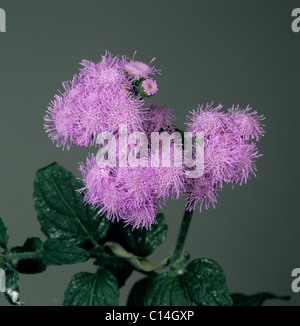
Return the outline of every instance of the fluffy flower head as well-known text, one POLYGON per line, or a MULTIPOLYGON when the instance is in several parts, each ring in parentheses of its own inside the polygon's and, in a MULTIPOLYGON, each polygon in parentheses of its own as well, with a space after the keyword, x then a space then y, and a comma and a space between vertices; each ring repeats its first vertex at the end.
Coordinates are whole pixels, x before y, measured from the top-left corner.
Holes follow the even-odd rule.
POLYGON ((203 132, 207 135, 212 135, 221 131, 224 130, 224 120, 225 114, 221 111, 222 105, 216 106, 218 107, 213 107, 213 103, 207 105, 204 109, 204 105, 198 106, 197 110, 191 111, 189 116, 186 117, 188 121, 186 124, 189 132, 203 132))
POLYGON ((156 66, 151 65, 156 59, 157 58, 153 58, 148 64, 140 61, 136 61, 135 59, 136 51, 133 56, 133 59, 128 59, 127 57, 123 57, 123 65, 124 69, 129 75, 132 79, 137 80, 141 79, 142 78, 146 79, 150 76, 156 74, 154 73, 159 73, 161 72, 154 67, 156 66))
MULTIPOLYGON (((170 197, 177 198, 184 189, 184 169, 176 167, 172 164, 165 167, 159 166, 154 168, 150 163, 144 166, 132 167, 131 166, 123 167, 116 166, 111 168, 103 168, 99 166, 94 156, 90 156, 87 160, 86 164, 81 164, 79 168, 82 174, 85 188, 81 190, 85 192, 85 201, 90 204, 94 205, 98 210, 99 214, 106 214, 106 217, 112 221, 118 220, 122 220, 127 224, 131 224, 133 228, 144 227, 149 229, 153 223, 156 223, 156 217, 158 210, 170 197)), ((176 155, 181 155, 181 152, 169 151, 174 161, 176 155)))
POLYGON ((251 175, 255 176, 256 166, 256 161, 261 155, 259 154, 254 140, 258 140, 263 136, 264 131, 260 121, 264 119, 263 116, 258 116, 256 111, 251 111, 250 106, 243 110, 238 107, 230 109, 226 112, 221 112, 222 106, 213 107, 210 103, 204 110, 202 105, 188 117, 187 128, 189 132, 204 132, 204 175, 197 179, 187 181, 188 209, 193 210, 199 202, 201 211, 203 205, 207 208, 214 206, 217 200, 217 192, 223 188, 224 184, 242 184, 247 182, 251 175))
POLYGON ((246 140, 254 139, 257 141, 261 139, 265 132, 264 131, 262 121, 265 119, 263 115, 258 115, 256 110, 251 111, 250 105, 243 109, 238 106, 234 107, 228 110, 229 114, 229 125, 228 127, 232 129, 232 132, 236 132, 242 136, 246 140))
MULTIPOLYGON (((131 60, 129 63, 126 57, 119 58, 114 56, 107 52, 97 64, 84 59, 81 63, 82 67, 79 74, 74 76, 73 80, 68 82, 63 82, 64 92, 56 95, 50 104, 44 119, 45 123, 45 129, 54 142, 59 146, 70 148, 71 143, 81 146, 85 146, 94 145, 98 133, 104 131, 116 133, 119 124, 127 124, 129 129, 133 131, 142 131, 145 116, 144 99, 133 91, 133 82, 132 78, 125 69, 124 66, 128 65, 136 68, 142 75, 147 77, 157 71, 155 68, 143 63, 131 60)), ((157 91, 157 85, 155 81, 148 79, 146 90, 149 94, 157 91)))
POLYGON ((157 83, 156 81, 150 78, 147 79, 146 79, 142 82, 142 86, 144 90, 144 91, 148 96, 152 96, 156 94, 158 92, 158 88, 157 83))
POLYGON ((163 130, 172 132, 174 131, 173 122, 174 122, 176 118, 171 109, 167 107, 155 105, 150 105, 150 106, 145 114, 144 127, 145 131, 150 135, 153 132, 158 132, 163 130))

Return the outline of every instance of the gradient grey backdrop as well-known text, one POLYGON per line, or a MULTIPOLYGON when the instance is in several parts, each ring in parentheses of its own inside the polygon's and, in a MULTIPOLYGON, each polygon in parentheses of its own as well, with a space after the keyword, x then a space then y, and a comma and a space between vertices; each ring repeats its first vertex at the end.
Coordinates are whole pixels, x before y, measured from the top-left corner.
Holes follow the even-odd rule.
MULTIPOLYGON (((300 294, 291 293, 291 270, 300 266, 299 237, 299 140, 297 131, 299 123, 299 53, 300 35, 291 31, 291 10, 299 5, 299 1, 220 1, 112 0, 106 1, 80 0, 2 0, 0 5, 7 13, 7 33, 0 33, 0 143, 1 156, 0 163, 0 214, 9 228, 11 246, 19 245, 28 237, 39 236, 43 239, 33 206, 33 179, 38 169, 55 161, 76 173, 78 162, 84 160, 88 150, 74 147, 68 152, 55 148, 43 130, 43 116, 48 103, 63 81, 71 78, 78 70, 78 63, 83 58, 97 61, 107 48, 114 54, 126 54, 130 56, 137 50, 137 59, 148 62, 153 56, 157 57, 156 66, 164 71, 158 79, 160 90, 154 102, 171 105, 178 117, 178 126, 183 128, 186 113, 201 103, 214 101, 228 107, 233 104, 250 105, 266 116, 266 136, 258 146, 265 156, 259 160, 257 177, 244 187, 226 188, 220 195, 217 209, 195 214, 186 247, 194 258, 202 256, 216 259, 224 269, 231 292, 240 291, 249 294, 261 291, 270 291, 282 295, 294 295, 289 304, 300 304, 300 294)), ((62 305, 64 289, 75 272, 95 270, 91 263, 76 266, 50 267, 45 274, 20 277, 21 297, 29 305, 62 305)), ((155 262, 172 251, 184 208, 184 200, 172 202, 164 209, 169 227, 168 239, 152 258, 155 262)), ((139 274, 135 274, 121 291, 121 304, 125 304, 126 295, 139 274)), ((6 305, 1 293, 0 304, 6 305)), ((283 304, 277 300, 270 304, 283 304)))

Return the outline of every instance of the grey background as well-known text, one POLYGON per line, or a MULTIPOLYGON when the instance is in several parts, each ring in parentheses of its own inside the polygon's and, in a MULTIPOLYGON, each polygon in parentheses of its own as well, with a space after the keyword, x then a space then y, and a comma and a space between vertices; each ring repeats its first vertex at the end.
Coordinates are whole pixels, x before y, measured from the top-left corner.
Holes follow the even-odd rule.
MULTIPOLYGON (((22 244, 27 237, 39 236, 43 239, 33 206, 33 179, 38 169, 55 161, 76 173, 78 162, 84 160, 89 150, 74 147, 68 152, 55 148, 43 130, 43 117, 48 103, 63 81, 71 78, 78 70, 78 63, 83 58, 97 61, 107 48, 114 54, 126 54, 130 56, 137 50, 137 59, 148 62, 153 56, 157 57, 156 66, 164 71, 158 79, 160 92, 154 99, 156 103, 167 104, 174 109, 178 118, 177 124, 183 128, 186 113, 201 103, 214 101, 228 107, 233 104, 250 105, 266 116, 266 135, 259 147, 264 156, 259 160, 257 177, 242 187, 226 187, 220 195, 216 209, 195 214, 186 245, 193 258, 203 256, 215 259, 220 263, 226 273, 230 290, 249 294, 261 291, 269 291, 282 295, 293 295, 289 303, 274 301, 268 304, 300 304, 300 294, 291 293, 291 270, 300 266, 299 239, 299 140, 297 129, 299 122, 299 53, 300 35, 291 31, 292 9, 299 6, 299 1, 209 1, 115 0, 103 1, 53 0, 49 1, 33 0, 2 0, 0 6, 7 11, 7 33, 0 33, 0 106, 1 110, 0 129, 0 214, 9 228, 11 246, 22 244)), ((64 291, 72 275, 80 271, 94 271, 91 263, 76 266, 52 267, 41 275, 20 276, 21 298, 29 305, 61 305, 64 291)), ((167 255, 173 248, 185 204, 183 199, 168 204, 164 209, 169 227, 168 239, 151 258, 154 262, 167 255)), ((129 288, 141 275, 135 273, 121 292, 121 304, 125 304, 129 288)), ((0 305, 7 305, 1 293, 0 305)))

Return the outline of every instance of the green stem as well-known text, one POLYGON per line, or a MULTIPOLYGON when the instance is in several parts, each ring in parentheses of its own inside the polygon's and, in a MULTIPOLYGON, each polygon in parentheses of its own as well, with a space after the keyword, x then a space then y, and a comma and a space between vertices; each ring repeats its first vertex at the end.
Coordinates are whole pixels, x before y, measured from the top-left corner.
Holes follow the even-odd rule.
POLYGON ((188 211, 186 210, 184 214, 183 218, 179 232, 173 257, 171 263, 171 269, 177 269, 178 263, 180 263, 183 249, 187 235, 189 229, 193 214, 194 211, 188 211))
MULTIPOLYGON (((105 262, 109 261, 111 255, 107 253, 102 250, 102 251, 98 253, 99 252, 95 252, 97 251, 90 252, 91 257, 98 259, 101 262, 105 262)), ((131 265, 133 269, 134 270, 150 277, 153 277, 158 275, 158 273, 154 271, 144 271, 140 269, 138 269, 134 266, 131 265)), ((118 257, 118 258, 126 261, 126 259, 118 257)), ((105 267, 105 263, 103 265, 103 267, 105 267)), ((117 257, 116 255, 115 257, 117 257)))
POLYGON ((24 259, 29 259, 40 258, 42 255, 43 254, 42 251, 35 251, 37 252, 32 252, 16 253, 6 252, 4 256, 5 256, 6 260, 7 260, 13 263, 14 264, 18 262, 19 260, 24 259))

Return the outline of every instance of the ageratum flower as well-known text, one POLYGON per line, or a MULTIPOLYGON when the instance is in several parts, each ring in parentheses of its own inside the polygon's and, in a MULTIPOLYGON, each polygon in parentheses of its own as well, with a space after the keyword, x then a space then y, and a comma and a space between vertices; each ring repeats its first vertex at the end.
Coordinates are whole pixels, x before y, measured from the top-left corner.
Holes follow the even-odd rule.
POLYGON ((147 78, 151 75, 158 72, 155 68, 150 66, 150 65, 152 61, 149 63, 149 65, 139 61, 136 61, 132 60, 124 65, 124 68, 131 77, 132 78, 135 80, 137 80, 143 78, 147 78))
MULTIPOLYGON (((179 150, 175 152, 173 146, 170 151, 171 152, 167 152, 165 160, 169 160, 171 164, 165 167, 161 165, 157 164, 160 167, 153 168, 155 175, 155 182, 152 186, 158 198, 164 202, 170 198, 174 199, 178 199, 180 195, 185 189, 185 168, 182 166, 177 166, 173 163, 182 159, 182 148, 180 144, 174 144, 179 150)), ((159 155, 155 158, 157 161, 159 164, 159 155)), ((151 158, 153 162, 153 152, 151 158)), ((162 150, 159 151, 162 153, 162 150)))
POLYGON ((150 76, 155 74, 156 73, 160 73, 160 70, 156 69, 155 67, 150 65, 157 59, 155 58, 154 58, 147 64, 143 62, 137 61, 135 59, 136 52, 135 51, 133 58, 131 60, 124 56, 123 59, 123 66, 125 71, 129 74, 130 78, 134 80, 138 80, 142 78, 146 79, 150 76))
POLYGON ((265 126, 261 122, 266 118, 262 115, 258 115, 257 110, 251 111, 251 107, 247 106, 246 109, 241 109, 239 106, 235 107, 234 106, 228 110, 229 114, 229 118, 230 122, 228 127, 232 129, 230 130, 237 133, 245 139, 247 140, 252 139, 256 139, 256 141, 260 140, 265 133, 263 127, 265 126))
POLYGON ((188 123, 186 123, 188 131, 195 132, 202 132, 208 137, 220 132, 224 131, 225 125, 226 117, 225 113, 221 112, 222 104, 214 108, 213 104, 209 104, 204 108, 202 104, 195 110, 190 112, 190 116, 187 116, 188 123))
MULTIPOLYGON (((99 134, 103 132, 109 132, 116 137, 117 148, 116 165, 102 167, 93 155, 88 157, 86 163, 79 165, 85 187, 79 191, 84 192, 84 200, 95 207, 99 214, 105 214, 110 221, 122 220, 134 228, 143 227, 150 229, 155 220, 158 209, 170 198, 177 199, 182 192, 187 192, 187 209, 194 210, 199 203, 200 211, 204 208, 215 207, 218 194, 225 184, 242 184, 247 182, 251 175, 255 175, 257 158, 261 156, 258 152, 256 143, 264 134, 262 122, 265 118, 249 107, 242 109, 238 106, 224 112, 221 105, 215 107, 211 104, 204 107, 200 106, 188 116, 187 132, 204 134, 204 174, 200 177, 191 179, 192 169, 189 164, 194 161, 195 153, 182 153, 181 132, 171 147, 154 150, 151 145, 152 133, 166 132, 161 137, 168 136, 177 129, 173 124, 175 117, 169 108, 152 105, 146 105, 144 97, 153 95, 158 91, 157 82, 151 77, 159 71, 152 65, 153 59, 147 64, 127 57, 115 57, 107 52, 98 63, 86 60, 82 60, 80 72, 70 81, 63 83, 64 91, 56 95, 49 105, 45 118, 45 129, 56 145, 69 149, 72 143, 81 146, 95 145, 99 134), (144 133, 144 137, 135 144, 126 143, 118 133, 125 125, 128 135, 135 131, 144 133), (188 167, 179 166, 174 163, 183 162, 187 157, 188 167), (135 162, 139 158, 142 164, 132 167, 129 161, 135 162), (171 164, 162 164, 162 157, 171 164), (142 146, 143 150, 136 150, 135 145, 142 146)), ((196 142, 194 146, 203 146, 196 142)), ((116 146, 113 141, 110 146, 116 146)))
POLYGON ((152 132, 166 131, 170 131, 170 132, 174 131, 174 129, 173 124, 176 118, 174 114, 172 113, 172 109, 168 108, 169 107, 154 105, 150 105, 150 106, 145 114, 144 127, 144 129, 149 136, 152 132))
POLYGON ((130 88, 130 84, 128 81, 122 68, 122 64, 119 57, 115 57, 111 55, 108 51, 101 59, 99 63, 95 63, 91 61, 85 60, 81 61, 80 77, 83 78, 84 82, 88 84, 98 84, 98 88, 100 86, 105 88, 118 87, 124 85, 130 88))
POLYGON ((55 142, 57 147, 61 147, 69 149, 71 145, 70 137, 72 128, 73 120, 73 114, 72 109, 65 105, 65 101, 68 94, 75 88, 78 83, 78 79, 75 75, 72 81, 63 83, 63 86, 65 90, 65 94, 55 95, 53 100, 49 104, 47 112, 44 118, 45 124, 44 123, 45 130, 49 135, 54 143, 55 142))
POLYGON ((253 174, 255 177, 256 165, 256 160, 261 156, 258 152, 255 141, 258 141, 264 134, 263 126, 261 122, 265 118, 262 116, 258 116, 256 111, 251 111, 250 106, 243 110, 238 107, 230 109, 226 112, 221 112, 222 106, 213 107, 211 104, 204 107, 200 105, 196 111, 192 111, 190 116, 188 116, 187 128, 189 132, 204 132, 204 174, 200 178, 187 180, 187 208, 193 211, 199 202, 201 211, 203 206, 207 209, 212 206, 215 207, 217 200, 217 193, 222 189, 225 184, 241 184, 246 183, 253 174))
MULTIPOLYGON (((99 63, 83 60, 81 63, 82 67, 79 74, 75 76, 72 81, 63 83, 64 91, 54 97, 48 108, 45 118, 45 129, 53 141, 58 146, 69 149, 72 143, 81 146, 85 146, 94 145, 98 134, 103 131, 117 132, 119 124, 127 124, 129 130, 134 131, 142 131, 145 117, 144 99, 133 92, 132 77, 125 69, 126 64, 136 66, 125 57, 120 58, 112 56, 110 53, 106 53, 101 59, 99 63)), ((144 76, 154 74, 158 70, 145 64, 138 63, 141 70, 140 74, 144 76), (147 66, 147 72, 141 68, 143 65, 147 66)))
MULTIPOLYGON (((107 218, 113 222, 121 220, 135 228, 143 227, 150 229, 152 224, 156 223, 155 219, 159 208, 170 198, 177 198, 183 192, 185 183, 183 167, 177 168, 172 164, 166 167, 152 167, 151 160, 147 161, 147 165, 142 164, 137 167, 132 167, 128 165, 127 167, 100 167, 97 162, 95 156, 90 156, 87 160, 86 164, 81 164, 79 168, 82 175, 85 186, 81 191, 85 193, 84 198, 85 202, 91 204, 97 209, 99 214, 105 214, 107 218)), ((175 161, 175 155, 182 155, 181 151, 176 151, 174 155, 174 149, 170 154, 175 161)))
POLYGON ((214 183, 212 176, 208 174, 204 174, 201 178, 188 179, 186 186, 186 191, 188 195, 187 202, 187 209, 191 211, 195 209, 199 202, 200 213, 203 208, 208 209, 212 206, 214 209, 217 202, 218 191, 219 191, 217 184, 214 183))
POLYGON ((147 96, 151 96, 155 95, 158 91, 158 86, 156 81, 150 78, 147 79, 146 79, 142 82, 142 86, 144 91, 147 96))

